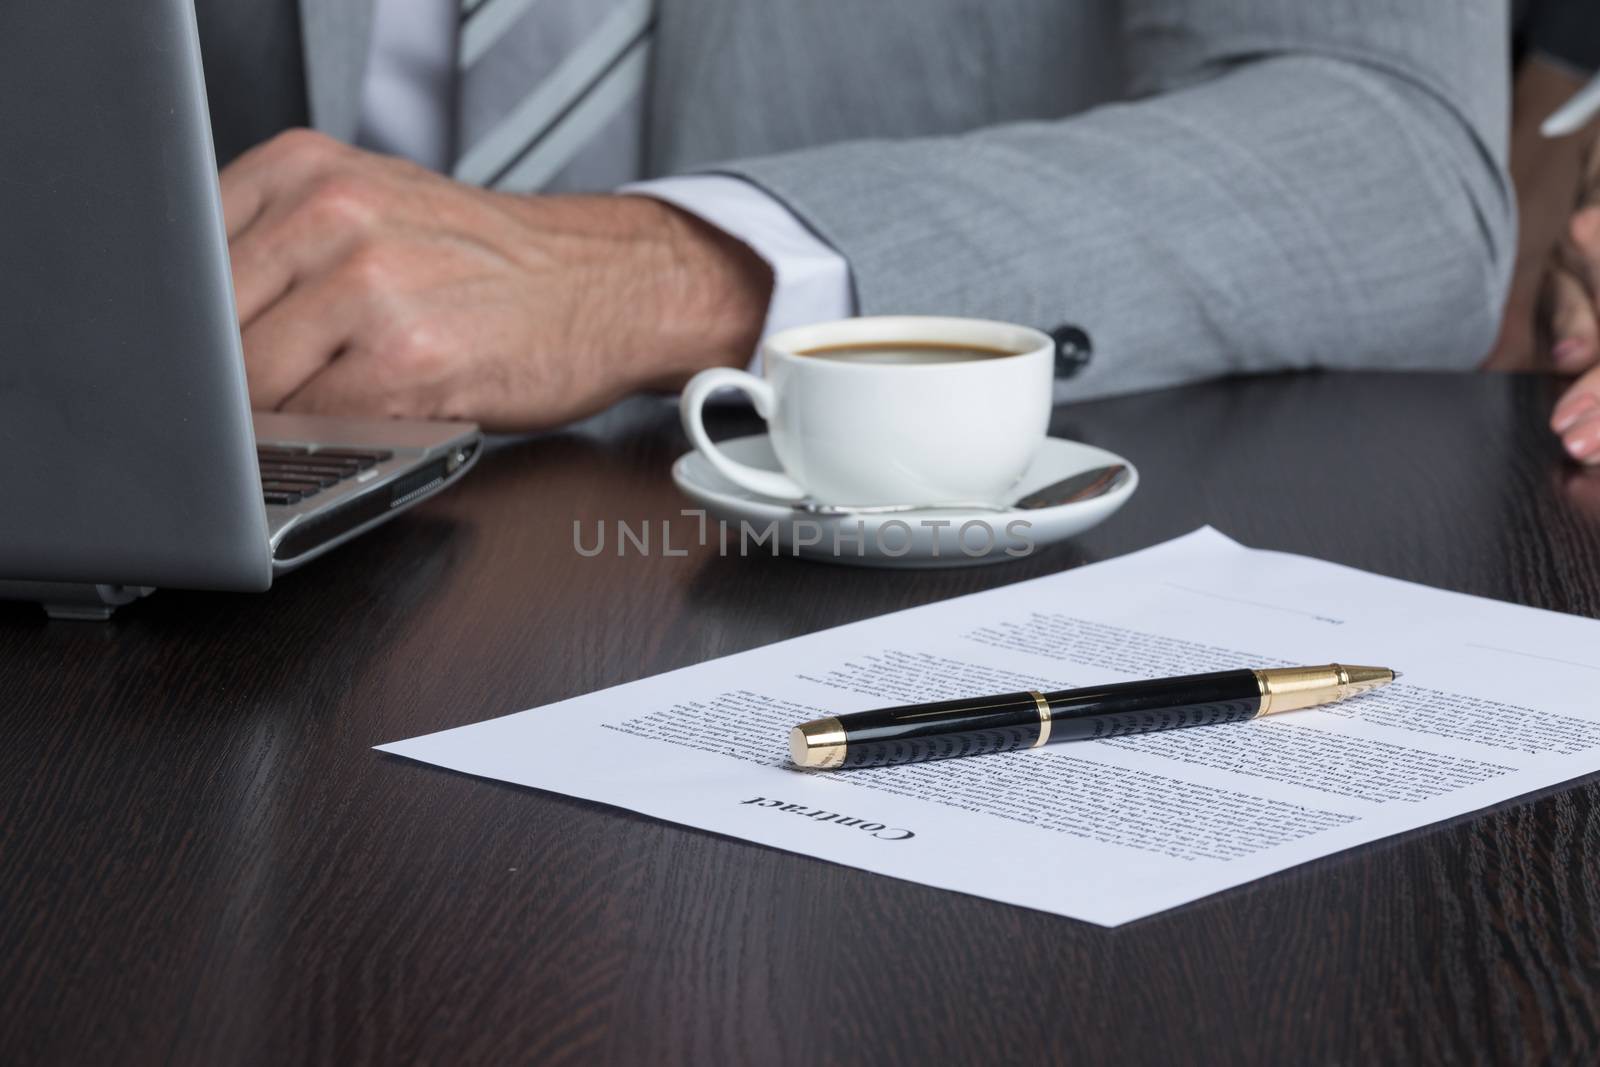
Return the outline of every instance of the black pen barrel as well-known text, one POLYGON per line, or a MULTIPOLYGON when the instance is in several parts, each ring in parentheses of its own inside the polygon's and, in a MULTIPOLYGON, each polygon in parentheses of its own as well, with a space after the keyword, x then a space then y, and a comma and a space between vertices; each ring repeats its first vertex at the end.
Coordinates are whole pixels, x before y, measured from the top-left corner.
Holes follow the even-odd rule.
POLYGON ((1025 692, 878 709, 839 717, 848 748, 842 767, 869 767, 1030 748, 1039 741, 1043 719, 1041 695, 1025 692))
POLYGON ((1050 713, 1050 741, 1085 740, 1187 727, 1224 723, 1253 718, 1261 708, 1261 685, 1254 670, 1244 669, 1155 680, 1113 684, 1044 694, 1050 713))
POLYGON ((1246 669, 1157 680, 1114 684, 1049 693, 1023 692, 877 709, 838 717, 845 755, 837 767, 850 768, 881 766, 1015 750, 1063 740, 1082 740, 1251 719, 1262 705, 1256 672, 1246 669))

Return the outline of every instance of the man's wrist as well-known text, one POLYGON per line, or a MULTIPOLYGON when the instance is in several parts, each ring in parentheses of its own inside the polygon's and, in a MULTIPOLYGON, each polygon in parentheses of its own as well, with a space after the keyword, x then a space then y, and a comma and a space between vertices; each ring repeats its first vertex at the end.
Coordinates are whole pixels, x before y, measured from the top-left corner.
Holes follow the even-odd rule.
POLYGON ((714 366, 745 366, 760 337, 773 285, 772 269, 745 245, 689 214, 655 199, 623 195, 520 197, 494 193, 527 229, 511 246, 539 285, 548 286, 550 269, 558 270, 566 294, 564 323, 546 325, 569 357, 577 360, 595 395, 605 402, 641 390, 676 389, 701 369, 714 366))
POLYGON ((659 272, 655 304, 642 344, 639 388, 677 389, 695 373, 710 366, 745 366, 760 339, 775 281, 770 266, 745 244, 693 215, 667 203, 647 197, 622 196, 616 199, 647 215, 665 239, 669 262, 659 272))
MULTIPOLYGON (((773 280, 762 332, 763 337, 799 325, 851 317, 857 311, 849 262, 830 244, 821 238, 786 204, 755 183, 734 175, 715 173, 694 173, 653 179, 625 186, 621 191, 663 201, 727 235, 755 253, 769 268, 773 280)), ((749 367, 759 367, 759 352, 751 349, 749 367)))

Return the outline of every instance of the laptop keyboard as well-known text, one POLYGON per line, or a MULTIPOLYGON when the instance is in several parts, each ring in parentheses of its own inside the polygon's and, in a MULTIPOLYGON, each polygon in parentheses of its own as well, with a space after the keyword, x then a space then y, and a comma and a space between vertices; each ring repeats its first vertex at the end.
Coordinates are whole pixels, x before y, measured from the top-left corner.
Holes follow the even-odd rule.
POLYGON ((275 445, 257 447, 264 499, 267 505, 281 506, 297 504, 339 483, 392 458, 393 452, 342 448, 313 448, 301 446, 275 445))

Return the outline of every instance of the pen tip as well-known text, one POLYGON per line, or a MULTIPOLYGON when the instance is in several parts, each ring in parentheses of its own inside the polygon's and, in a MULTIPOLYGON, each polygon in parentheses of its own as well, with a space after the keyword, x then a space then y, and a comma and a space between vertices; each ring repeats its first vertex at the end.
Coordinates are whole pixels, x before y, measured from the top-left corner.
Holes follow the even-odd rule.
POLYGON ((1366 687, 1380 686, 1388 683, 1398 676, 1398 673, 1388 668, 1372 666, 1349 665, 1335 665, 1345 678, 1345 684, 1366 687))
POLYGON ((1392 671, 1392 680, 1398 680, 1403 677, 1403 672, 1397 671, 1392 671))

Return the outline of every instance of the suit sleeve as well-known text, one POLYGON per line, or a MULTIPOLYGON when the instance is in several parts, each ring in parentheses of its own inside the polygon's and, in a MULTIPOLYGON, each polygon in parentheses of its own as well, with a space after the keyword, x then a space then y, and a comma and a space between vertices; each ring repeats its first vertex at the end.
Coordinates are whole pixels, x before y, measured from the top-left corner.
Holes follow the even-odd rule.
POLYGON ((1085 396, 1175 384, 1218 375, 1302 368, 1468 368, 1492 343, 1515 248, 1514 202, 1505 172, 1510 16, 1503 0, 1127 0, 1123 28, 1132 74, 1128 101, 1062 119, 997 126, 945 138, 845 142, 719 166, 766 189, 848 259, 860 313, 944 313, 1000 318, 1039 326, 1079 325, 1092 336, 1097 354, 1070 391, 1085 396))

